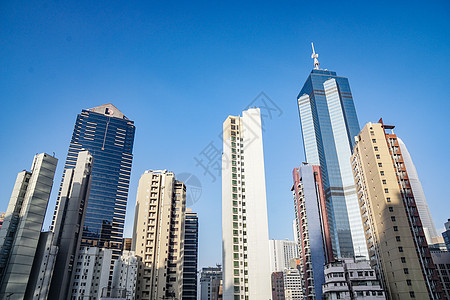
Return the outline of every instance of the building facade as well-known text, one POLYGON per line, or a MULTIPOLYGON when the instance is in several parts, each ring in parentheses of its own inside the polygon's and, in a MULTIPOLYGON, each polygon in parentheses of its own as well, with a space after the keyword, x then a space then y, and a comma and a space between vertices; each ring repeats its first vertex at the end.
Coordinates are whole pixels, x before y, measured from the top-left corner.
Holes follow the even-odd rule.
MULTIPOLYGON (((133 157, 132 153, 135 129, 134 122, 130 120, 115 107, 111 104, 107 104, 84 110, 77 117, 63 173, 63 182, 67 170, 75 168, 77 158, 80 151, 89 150, 95 161, 91 175, 92 181, 83 229, 82 240, 82 245, 89 246, 107 247, 114 250, 113 257, 118 259, 122 246, 122 241, 126 208, 132 161, 133 157)), ((56 216, 61 200, 61 184, 54 215, 56 216)), ((56 224, 52 221, 52 230, 56 224)))
POLYGON ((48 299, 51 280, 53 279, 54 270, 56 259, 58 252, 58 247, 53 245, 54 234, 50 231, 46 232, 41 232, 35 256, 26 291, 24 299, 43 300, 48 299))
POLYGON ((444 224, 445 226, 445 230, 442 234, 442 236, 444 240, 444 242, 448 251, 450 251, 450 219, 448 219, 448 221, 444 224))
MULTIPOLYGON (((111 289, 110 294, 112 298, 120 298, 128 300, 135 300, 135 294, 137 278, 138 266, 138 261, 133 251, 124 250, 121 256, 114 263, 114 268, 111 289)), ((102 293, 105 295, 106 293, 102 293)))
POLYGON ((431 255, 436 267, 442 287, 443 291, 443 299, 450 299, 450 252, 448 251, 431 251, 431 255))
POLYGON ((53 180, 58 160, 54 156, 42 153, 35 156, 32 165, 31 172, 23 171, 18 173, 5 217, 3 225, 0 230, 0 298, 8 296, 10 300, 17 299, 23 299, 26 290, 38 244, 47 206, 53 183, 53 180))
POLYGON ((252 299, 271 299, 271 278, 269 258, 269 246, 267 212, 264 163, 260 108, 251 108, 243 112, 242 117, 236 116, 229 116, 223 124, 222 186, 222 211, 223 279, 223 300, 252 299))
POLYGON ((67 299, 75 300, 82 299, 98 299, 103 296, 103 291, 108 292, 110 272, 112 261, 113 250, 104 248, 94 247, 81 247, 75 260, 73 268, 73 275, 71 279, 70 288, 67 299))
POLYGON ((428 244, 432 244, 433 240, 432 239, 438 236, 425 196, 418 174, 410 154, 404 142, 399 138, 397 138, 398 143, 401 151, 406 171, 408 175, 410 185, 421 221, 422 225, 428 244))
POLYGON ((306 299, 321 299, 322 295, 322 286, 325 280, 324 278, 323 267, 326 263, 334 261, 327 211, 327 206, 320 167, 306 164, 303 165, 293 170, 293 185, 292 189, 294 201, 294 206, 296 221, 296 232, 298 243, 300 266, 300 274, 302 281, 303 294, 306 299))
POLYGON ((199 226, 197 213, 193 212, 189 207, 186 211, 184 233, 184 253, 183 276, 183 287, 182 298, 186 300, 197 300, 197 277, 198 255, 198 226, 199 226))
POLYGON ((134 224, 132 249, 138 258, 139 263, 138 278, 136 289, 136 299, 148 299, 155 300, 163 298, 171 298, 182 299, 184 252, 184 235, 186 192, 185 183, 175 180, 175 173, 164 171, 146 171, 140 178, 138 188, 134 224))
POLYGON ((290 259, 298 257, 298 245, 294 241, 290 241, 286 239, 287 240, 269 240, 269 249, 270 259, 271 273, 276 272, 282 271, 286 268, 289 268, 290 259))
POLYGON ((53 229, 54 235, 52 245, 58 248, 54 270, 49 292, 49 297, 53 299, 68 299, 69 286, 73 270, 74 262, 77 256, 81 244, 82 230, 84 222, 91 184, 91 175, 93 164, 93 158, 89 151, 80 151, 78 154, 76 164, 74 169, 67 169, 60 189, 58 210, 55 215, 55 219, 53 229))
POLYGON ((275 271, 277 272, 272 272, 271 276, 272 292, 272 300, 285 300, 284 280, 283 275, 283 271, 275 271))
POLYGON ((215 266, 217 267, 212 267, 202 268, 200 279, 200 300, 212 300, 218 298, 219 287, 222 280, 222 269, 220 265, 215 266))
POLYGON ((421 222, 400 147, 396 135, 385 131, 395 127, 382 124, 381 119, 379 123, 368 123, 357 137, 352 162, 354 177, 357 187, 361 214, 364 226, 371 264, 375 269, 382 280, 387 294, 390 299, 405 299, 409 298, 428 299, 441 299, 441 288, 431 256, 421 222))
POLYGON ((335 261, 326 265, 324 270, 326 282, 323 286, 323 299, 329 300, 340 299, 346 299, 351 300, 355 299, 368 300, 386 300, 386 295, 377 277, 375 272, 371 267, 369 261, 357 259, 345 259, 340 261, 335 261))
POLYGON ((306 162, 313 165, 321 166, 322 177, 327 205, 334 256, 339 257, 367 256, 367 252, 354 182, 352 176, 350 160, 354 137, 359 133, 360 129, 349 83, 347 78, 338 76, 336 72, 318 69, 318 62, 310 74, 297 97, 306 162))
POLYGON ((284 290, 285 300, 304 300, 302 288, 302 283, 300 273, 298 269, 284 269, 283 272, 283 284, 284 290))

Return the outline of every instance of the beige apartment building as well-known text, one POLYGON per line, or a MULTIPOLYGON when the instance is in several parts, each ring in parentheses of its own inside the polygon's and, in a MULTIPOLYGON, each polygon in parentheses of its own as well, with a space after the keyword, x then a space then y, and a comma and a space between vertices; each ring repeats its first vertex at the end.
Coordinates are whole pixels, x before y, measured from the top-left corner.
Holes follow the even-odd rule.
POLYGON ((136 287, 136 299, 181 299, 182 295, 184 238, 184 226, 186 195, 186 187, 184 183, 175 180, 175 173, 164 171, 146 171, 140 178, 137 196, 132 249, 138 258, 139 263, 136 287))
POLYGON ((354 178, 357 188, 359 203, 371 265, 375 268, 382 280, 386 292, 389 299, 441 299, 442 291, 427 243, 414 198, 396 134, 385 130, 392 130, 395 126, 386 126, 380 119, 379 123, 368 123, 356 138, 356 144, 351 158, 354 178))

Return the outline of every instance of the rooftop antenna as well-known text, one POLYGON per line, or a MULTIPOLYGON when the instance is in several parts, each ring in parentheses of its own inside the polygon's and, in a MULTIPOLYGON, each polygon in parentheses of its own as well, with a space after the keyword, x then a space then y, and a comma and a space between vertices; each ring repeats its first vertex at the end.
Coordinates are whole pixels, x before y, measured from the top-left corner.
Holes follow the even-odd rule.
POLYGON ((312 41, 311 43, 313 52, 311 56, 314 60, 314 69, 319 69, 319 68, 320 62, 319 64, 318 57, 319 55, 315 53, 315 51, 314 46, 312 41))

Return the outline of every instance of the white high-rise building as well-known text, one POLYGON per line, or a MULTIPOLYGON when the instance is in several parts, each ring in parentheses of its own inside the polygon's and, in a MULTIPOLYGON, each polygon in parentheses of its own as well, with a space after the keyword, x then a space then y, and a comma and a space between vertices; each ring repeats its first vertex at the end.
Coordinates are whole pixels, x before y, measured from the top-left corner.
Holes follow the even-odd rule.
POLYGON ((264 300, 271 299, 271 284, 269 256, 269 246, 267 212, 264 163, 260 108, 252 108, 243 112, 242 117, 236 116, 229 116, 223 124, 222 188, 222 204, 223 266, 223 300, 252 299, 264 300))
POLYGON ((406 170, 408 174, 409 180, 416 204, 417 208, 422 224, 423 228, 428 244, 433 244, 432 238, 438 236, 431 214, 429 209, 421 183, 419 179, 417 171, 410 155, 404 142, 399 138, 397 138, 402 155, 406 170))
POLYGON ((81 247, 75 260, 74 268, 69 290, 70 297, 67 299, 99 299, 102 295, 102 291, 107 289, 110 272, 113 250, 95 247, 81 247))
POLYGON ((135 299, 136 281, 137 281, 138 261, 136 256, 135 256, 133 251, 129 251, 125 250, 119 258, 119 259, 114 262, 114 268, 112 282, 112 297, 118 298, 122 297, 122 298, 127 300, 131 300, 135 299))
POLYGON ((289 268, 290 259, 298 257, 298 245, 294 241, 290 241, 286 239, 287 240, 269 240, 269 246, 270 262, 271 272, 282 272, 285 268, 289 268))

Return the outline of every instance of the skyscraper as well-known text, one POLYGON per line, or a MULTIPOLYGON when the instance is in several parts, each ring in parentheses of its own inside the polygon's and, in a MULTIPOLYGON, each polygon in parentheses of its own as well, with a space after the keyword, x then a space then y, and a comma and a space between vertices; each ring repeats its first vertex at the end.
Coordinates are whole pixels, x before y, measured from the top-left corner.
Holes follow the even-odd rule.
POLYGON ((380 123, 368 123, 357 137, 352 159, 354 178, 357 187, 361 214, 364 224, 364 230, 371 263, 381 279, 389 299, 405 299, 409 298, 428 299, 441 299, 442 290, 425 236, 405 165, 403 154, 396 135, 385 131, 395 127, 384 125, 380 119, 380 123))
MULTIPOLYGON (((67 170, 75 168, 77 158, 80 151, 89 150, 95 161, 91 174, 92 180, 90 192, 83 229, 82 245, 86 245, 113 248, 113 259, 118 257, 121 249, 128 192, 132 161, 132 153, 135 128, 133 122, 111 104, 106 104, 89 109, 84 109, 77 117, 64 169, 63 180, 67 170)), ((61 200, 61 184, 54 215, 55 217, 52 222, 52 231, 55 225, 56 216, 61 200)))
POLYGON ((223 271, 223 300, 250 299, 258 299, 265 300, 271 298, 271 279, 269 259, 268 227, 262 135, 261 124, 261 116, 259 108, 252 108, 243 112, 242 117, 236 116, 229 116, 223 124, 222 188, 222 221, 223 271))
POLYGON ((307 299, 322 299, 322 285, 325 283, 323 266, 327 263, 334 261, 331 244, 331 240, 324 192, 321 174, 320 167, 306 164, 302 164, 299 168, 295 168, 293 172, 293 179, 294 183, 292 187, 296 220, 296 232, 298 243, 300 262, 300 273, 303 289, 303 296, 307 299))
POLYGON ((184 253, 183 276, 183 291, 182 296, 183 300, 197 300, 197 277, 198 255, 198 226, 199 226, 197 213, 193 212, 190 208, 186 209, 184 233, 184 253))
POLYGON ((75 168, 65 170, 65 175, 63 179, 59 196, 59 208, 56 214, 54 230, 53 246, 58 247, 58 251, 49 292, 50 299, 67 299, 69 287, 73 270, 76 266, 74 264, 80 247, 83 224, 85 217, 86 209, 91 183, 91 173, 93 165, 93 158, 89 151, 79 151, 75 168))
POLYGON ((348 80, 344 77, 337 76, 336 72, 319 69, 319 64, 317 60, 318 55, 313 52, 314 67, 302 88, 297 98, 305 153, 307 163, 314 165, 320 165, 325 192, 334 255, 338 257, 368 256, 364 238, 363 228, 359 211, 355 186, 353 181, 350 160, 354 137, 359 133, 360 129, 348 80))
POLYGON ((164 171, 146 171, 140 178, 137 194, 136 209, 134 224, 132 249, 139 260, 138 281, 136 288, 136 299, 140 300, 177 299, 182 299, 184 252, 184 234, 186 191, 185 183, 175 180, 175 173, 164 171))
POLYGON ((419 177, 417 171, 413 162, 410 154, 406 146, 402 140, 399 137, 398 140, 399 146, 403 156, 403 158, 411 187, 420 217, 428 244, 433 244, 432 238, 437 237, 438 235, 431 215, 419 177))
POLYGON ((27 286, 37 248, 47 206, 53 183, 54 174, 58 160, 54 156, 42 153, 35 156, 32 165, 31 172, 23 171, 18 173, 12 194, 10 200, 3 225, 0 230, 0 298, 23 299, 27 286))

